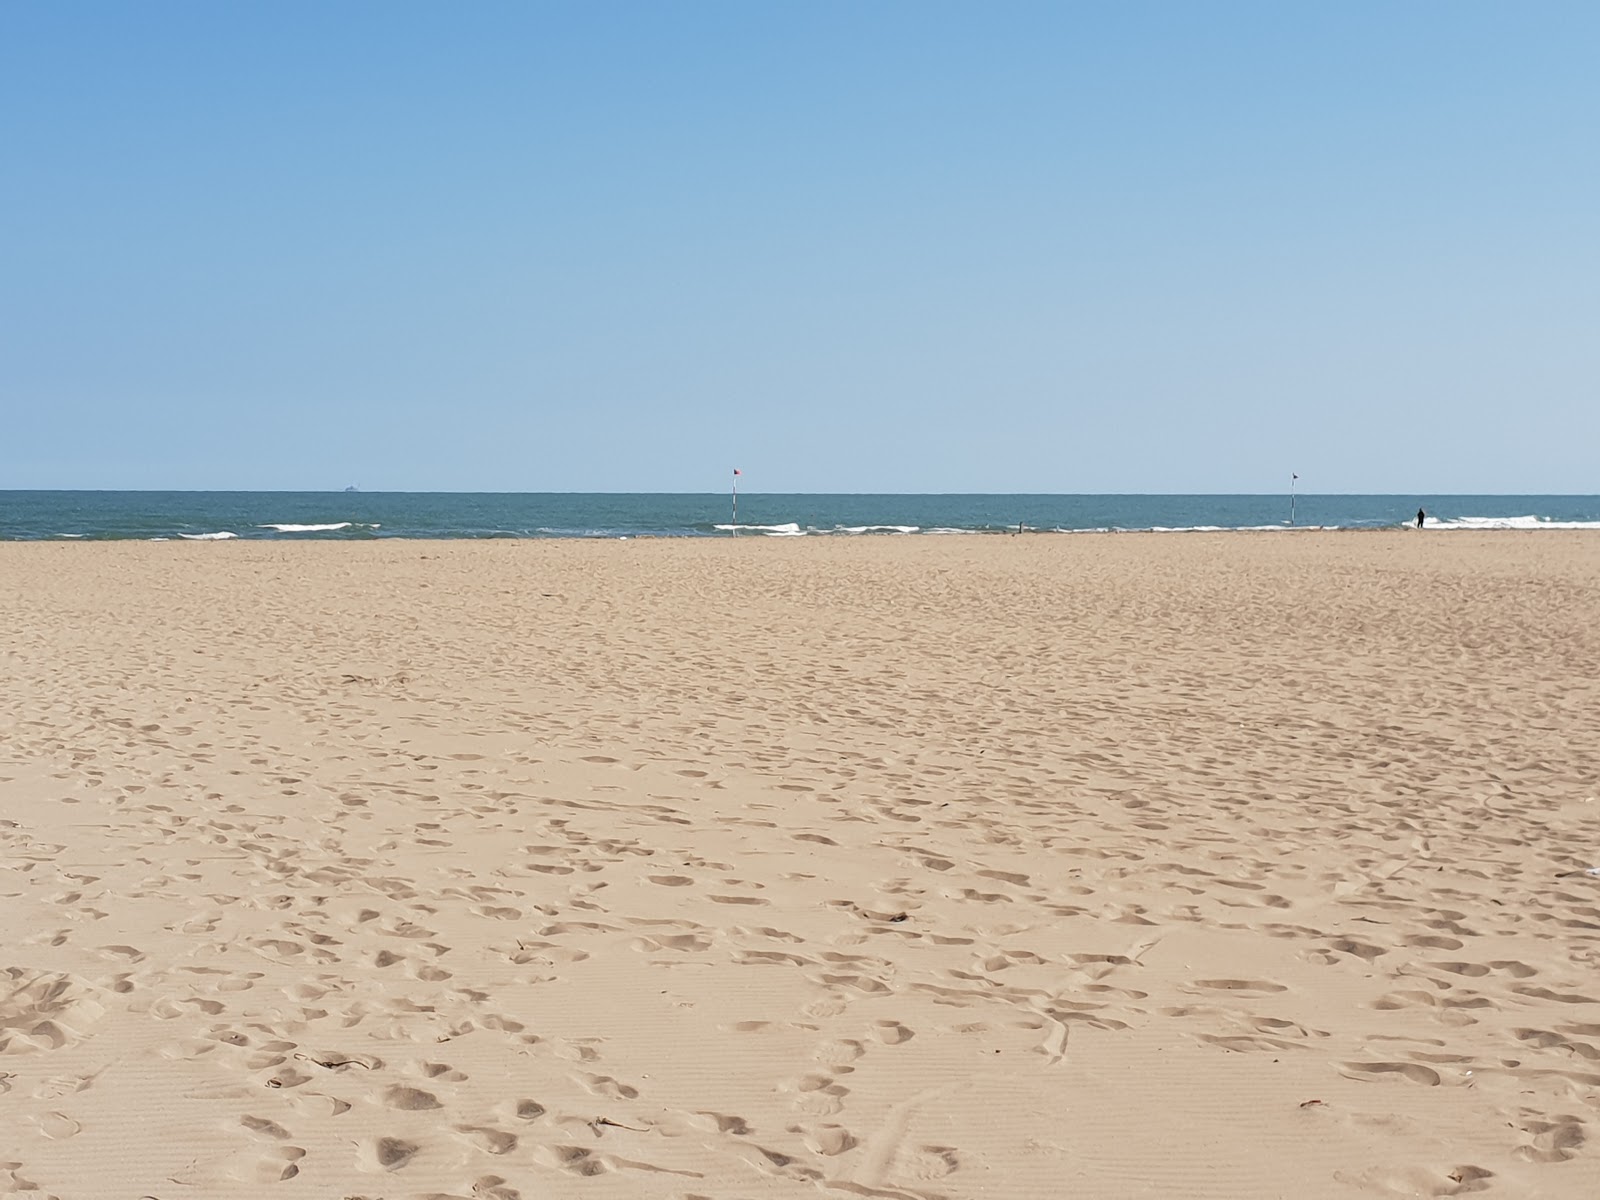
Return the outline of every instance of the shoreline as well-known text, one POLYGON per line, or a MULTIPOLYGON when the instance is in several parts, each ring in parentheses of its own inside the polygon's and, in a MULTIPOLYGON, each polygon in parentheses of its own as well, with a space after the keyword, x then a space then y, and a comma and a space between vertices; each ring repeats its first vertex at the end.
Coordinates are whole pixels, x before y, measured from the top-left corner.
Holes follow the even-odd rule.
POLYGON ((681 542, 696 544, 730 541, 834 541, 838 542, 919 540, 928 538, 1063 537, 1153 535, 1178 536, 1297 534, 1382 534, 1550 536, 1560 534, 1589 535, 1600 532, 1600 527, 1553 524, 1532 528, 1482 528, 1458 526, 1416 529, 1410 526, 1287 526, 1108 529, 1045 529, 1030 527, 1022 529, 922 530, 904 533, 853 533, 817 530, 797 534, 765 533, 753 528, 740 534, 680 534, 646 533, 610 535, 501 534, 486 536, 458 535, 433 537, 414 535, 325 537, 307 537, 290 534, 246 535, 229 532, 151 537, 95 537, 69 534, 0 540, 0 547, 15 545, 209 543, 228 542, 281 545, 316 544, 357 545, 415 543, 433 544, 526 543, 598 543, 640 541, 681 542))

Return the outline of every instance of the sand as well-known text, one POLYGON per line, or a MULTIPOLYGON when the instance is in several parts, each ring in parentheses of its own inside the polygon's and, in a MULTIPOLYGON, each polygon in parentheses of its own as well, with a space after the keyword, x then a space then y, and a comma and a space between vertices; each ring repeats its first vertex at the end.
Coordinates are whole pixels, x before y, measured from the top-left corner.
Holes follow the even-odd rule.
POLYGON ((79 1198, 746 1197, 1304 1197, 1600 1195, 1600 877, 1600 615, 1600 539, 1584 534, 1309 533, 606 542, 0 545, 0 1196, 79 1198))

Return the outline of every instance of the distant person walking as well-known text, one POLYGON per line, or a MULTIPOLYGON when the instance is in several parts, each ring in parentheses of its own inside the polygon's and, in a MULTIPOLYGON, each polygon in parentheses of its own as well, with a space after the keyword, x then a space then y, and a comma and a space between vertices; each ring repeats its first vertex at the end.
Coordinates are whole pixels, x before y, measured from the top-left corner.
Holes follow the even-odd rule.
POLYGON ((1419 508, 1416 515, 1416 528, 1420 530, 1423 528, 1426 515, 1424 510, 1419 508))

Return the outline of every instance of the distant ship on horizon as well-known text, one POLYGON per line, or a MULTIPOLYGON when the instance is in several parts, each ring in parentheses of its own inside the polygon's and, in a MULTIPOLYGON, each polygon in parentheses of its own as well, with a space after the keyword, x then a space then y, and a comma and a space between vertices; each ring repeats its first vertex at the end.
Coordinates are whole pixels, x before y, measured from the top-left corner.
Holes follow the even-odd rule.
POLYGON ((354 493, 359 491, 359 488, 355 485, 349 485, 344 488, 344 492, 349 493, 354 493))

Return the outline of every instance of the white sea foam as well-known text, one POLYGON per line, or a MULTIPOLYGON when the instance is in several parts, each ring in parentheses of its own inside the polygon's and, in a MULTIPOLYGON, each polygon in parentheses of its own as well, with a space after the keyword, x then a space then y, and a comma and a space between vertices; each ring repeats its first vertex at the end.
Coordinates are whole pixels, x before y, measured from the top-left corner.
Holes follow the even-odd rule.
POLYGON ((713 526, 716 530, 728 532, 749 532, 762 534, 768 536, 804 536, 804 532, 795 522, 778 525, 741 525, 721 524, 713 526))
POLYGON ((335 531, 350 528, 353 522, 345 522, 325 524, 260 524, 258 528, 272 529, 281 533, 295 533, 329 531, 335 531))
MULTIPOLYGON (((1125 527, 1113 526, 1083 527, 1054 527, 1046 530, 1028 526, 1025 532, 1043 532, 1067 534, 1189 533, 1212 532, 1282 532, 1296 530, 1321 530, 1329 527, 1319 525, 1304 525, 1290 526, 1285 523, 1245 526, 1222 526, 1218 525, 1125 527)), ((929 532, 981 532, 972 530, 944 530, 936 529, 929 532)))
POLYGON ((56 536, 67 539, 81 539, 85 537, 85 535, 81 533, 63 533, 56 536))
POLYGON ((224 531, 198 534, 179 534, 180 537, 186 540, 224 540, 233 539, 239 537, 236 533, 224 531))
POLYGON ((1441 520, 1431 517, 1425 519, 1424 529, 1455 530, 1559 530, 1600 529, 1600 521, 1560 521, 1544 519, 1534 515, 1506 517, 1482 517, 1470 516, 1447 520, 1441 520))
MULTIPOLYGON (((767 536, 789 537, 802 536, 857 535, 876 533, 912 534, 923 532, 920 526, 892 525, 833 526, 830 530, 811 527, 803 529, 795 522, 774 525, 716 524, 713 529, 725 532, 746 532, 767 536)), ((931 530, 928 532, 962 532, 954 530, 931 530)))

